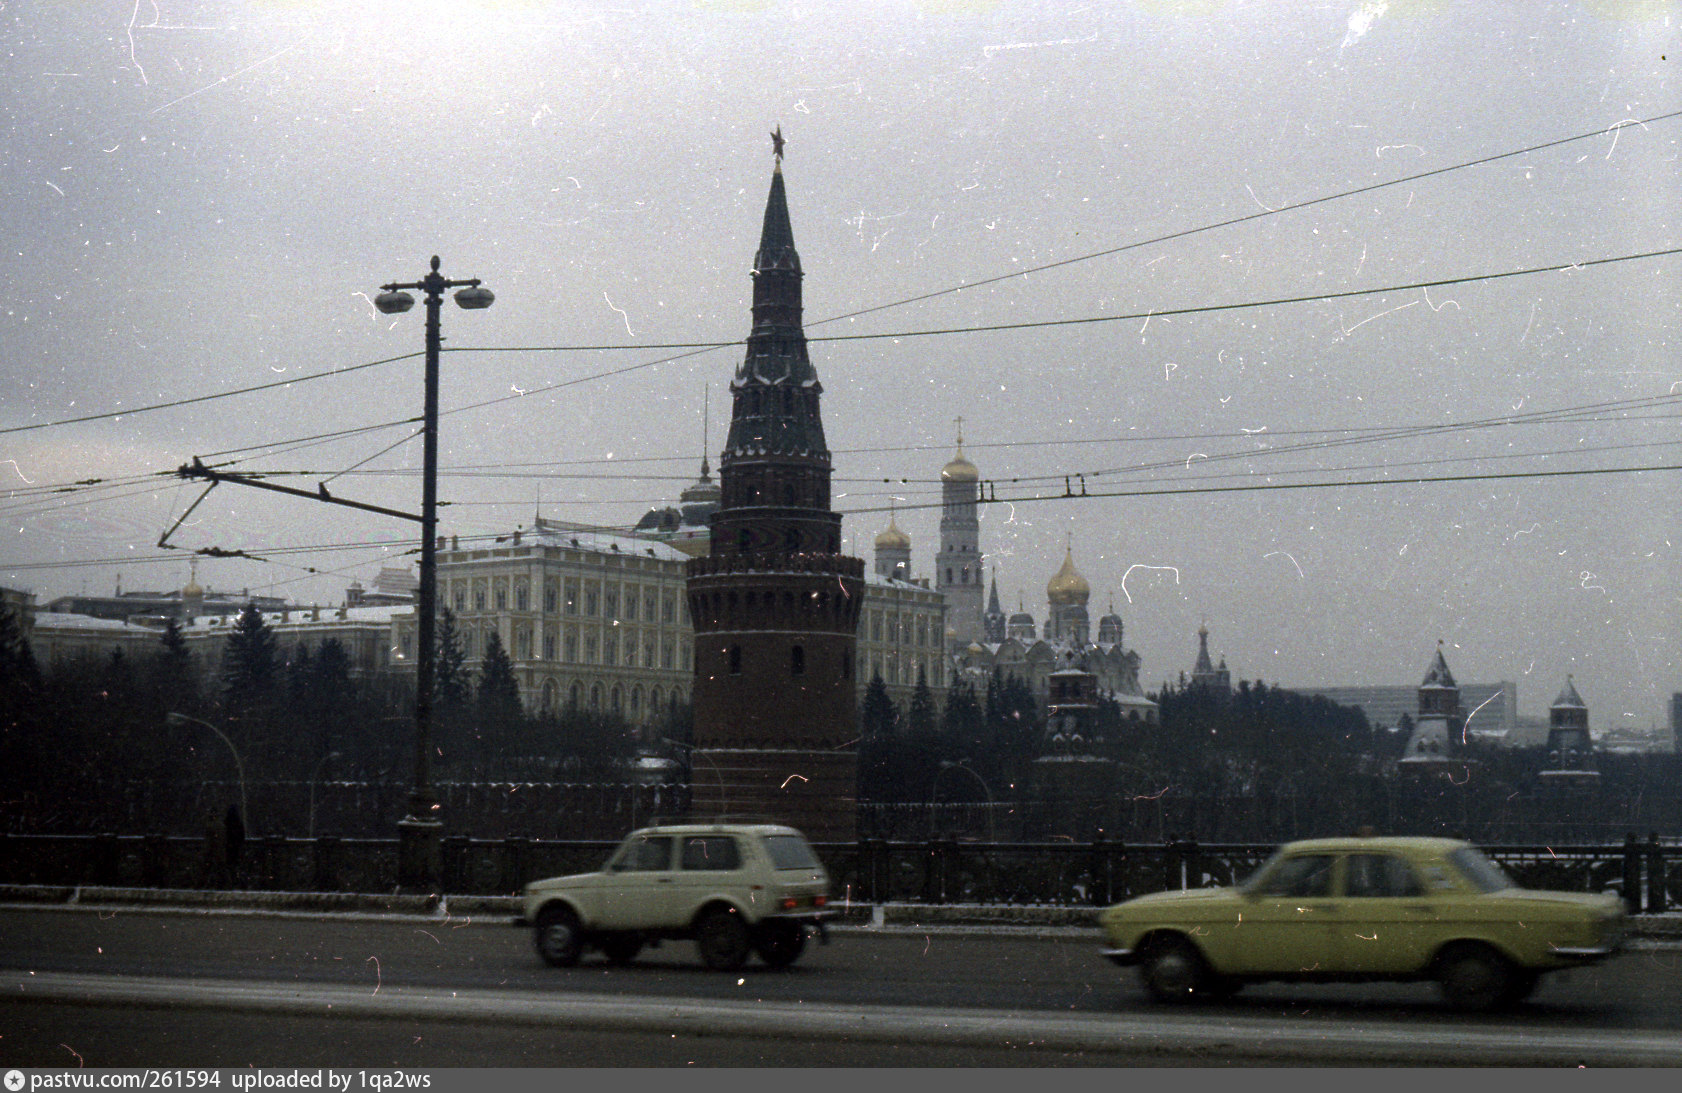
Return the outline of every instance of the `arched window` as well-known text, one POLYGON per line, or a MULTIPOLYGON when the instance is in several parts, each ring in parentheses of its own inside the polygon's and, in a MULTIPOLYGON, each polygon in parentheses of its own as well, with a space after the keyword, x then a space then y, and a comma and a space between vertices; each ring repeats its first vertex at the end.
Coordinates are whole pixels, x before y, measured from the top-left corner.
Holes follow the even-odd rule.
POLYGON ((610 699, 610 711, 616 714, 622 711, 622 692, 620 686, 616 685, 612 689, 610 699))
POLYGON ((795 676, 803 675, 805 671, 805 653, 803 645, 795 644, 791 649, 791 674, 795 676))
POLYGON ((541 695, 541 708, 546 712, 554 711, 557 695, 557 688, 554 680, 547 680, 542 684, 541 695))
POLYGON ((589 705, 592 710, 600 710, 602 701, 602 687, 600 683, 592 684, 590 694, 589 705))
POLYGON ((571 685, 569 691, 569 705, 575 709, 580 705, 581 693, 581 688, 579 683, 575 681, 571 685))
POLYGON ((740 675, 742 668, 742 654, 741 647, 734 644, 730 646, 728 655, 729 673, 733 675, 740 675))

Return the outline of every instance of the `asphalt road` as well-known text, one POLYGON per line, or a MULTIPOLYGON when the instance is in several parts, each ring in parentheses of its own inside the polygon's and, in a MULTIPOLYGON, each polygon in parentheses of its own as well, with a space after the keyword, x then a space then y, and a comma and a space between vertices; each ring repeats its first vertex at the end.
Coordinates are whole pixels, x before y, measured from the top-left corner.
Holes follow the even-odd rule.
POLYGON ((622 969, 592 959, 568 971, 546 968, 531 951, 528 935, 498 922, 32 909, 0 912, 0 1065, 88 1066, 865 1065, 1069 1065, 1297 1063, 1682 1063, 1682 950, 1640 948, 1602 966, 1549 976, 1530 1002, 1510 1013, 1469 1020, 1446 1010, 1429 984, 1251 987, 1227 1005, 1167 1010, 1148 1001, 1133 974, 1104 962, 1090 932, 838 932, 831 946, 812 946, 794 968, 722 975, 702 969, 688 943, 669 943, 622 969))

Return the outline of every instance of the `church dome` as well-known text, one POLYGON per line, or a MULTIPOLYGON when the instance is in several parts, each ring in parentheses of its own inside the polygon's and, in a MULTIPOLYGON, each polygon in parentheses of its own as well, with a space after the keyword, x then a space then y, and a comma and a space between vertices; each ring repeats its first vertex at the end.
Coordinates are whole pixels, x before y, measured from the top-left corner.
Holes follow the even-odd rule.
POLYGON ((875 537, 874 544, 876 550, 909 550, 911 546, 910 537, 899 528, 892 517, 889 526, 875 537))
POLYGON ((1090 596, 1090 585, 1075 568, 1072 558, 1072 548, 1066 548, 1066 556, 1063 565, 1047 584, 1047 596, 1051 603, 1058 606, 1078 604, 1084 606, 1090 596))
POLYGON ((961 447, 954 458, 942 469, 941 478, 943 482, 979 482, 979 472, 975 465, 963 457, 961 447))

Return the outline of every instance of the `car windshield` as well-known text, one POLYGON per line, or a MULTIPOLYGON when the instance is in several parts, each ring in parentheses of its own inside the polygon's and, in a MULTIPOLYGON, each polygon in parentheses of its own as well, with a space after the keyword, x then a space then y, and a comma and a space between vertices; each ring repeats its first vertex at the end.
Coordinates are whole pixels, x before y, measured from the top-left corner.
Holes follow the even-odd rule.
POLYGON ((1274 871, 1283 856, 1282 851, 1277 851, 1246 877, 1236 885, 1240 891, 1253 894, 1259 890, 1259 885, 1265 883, 1270 874, 1274 871))
POLYGON ((811 848, 804 838, 797 834, 779 834, 766 836, 764 842, 774 864, 777 869, 807 869, 819 867, 819 863, 811 848))
POLYGON ((1450 852, 1449 859, 1468 880, 1481 891, 1487 893, 1515 887, 1514 883, 1499 866, 1486 857, 1481 851, 1470 847, 1464 847, 1450 852))

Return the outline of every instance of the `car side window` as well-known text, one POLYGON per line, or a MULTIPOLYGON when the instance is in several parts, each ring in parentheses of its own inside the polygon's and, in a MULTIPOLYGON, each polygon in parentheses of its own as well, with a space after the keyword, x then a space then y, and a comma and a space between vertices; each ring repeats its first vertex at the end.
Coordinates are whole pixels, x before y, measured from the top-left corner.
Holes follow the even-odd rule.
POLYGON ((715 871, 739 869, 741 862, 739 849, 733 837, 720 835, 690 836, 684 839, 682 858, 682 869, 715 871))
POLYGON ((1335 860, 1333 855, 1303 855, 1282 861, 1263 881, 1257 890, 1258 894, 1283 897, 1323 897, 1329 895, 1331 890, 1332 865, 1335 860))
POLYGON ((618 865, 618 870, 635 872, 667 870, 670 866, 672 838, 665 836, 644 836, 638 838, 627 847, 618 865))
POLYGON ((1389 854, 1355 854, 1348 858, 1346 870, 1346 894, 1353 898, 1402 898, 1420 896, 1424 892, 1410 865, 1401 857, 1389 854))

